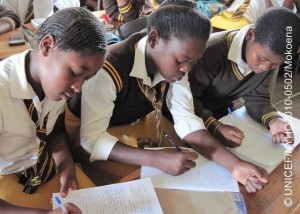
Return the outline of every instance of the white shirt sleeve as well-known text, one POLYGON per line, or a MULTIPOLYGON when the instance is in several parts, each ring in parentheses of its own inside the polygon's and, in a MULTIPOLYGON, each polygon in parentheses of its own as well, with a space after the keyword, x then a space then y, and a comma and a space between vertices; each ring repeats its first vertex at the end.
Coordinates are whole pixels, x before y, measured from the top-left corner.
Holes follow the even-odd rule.
POLYGON ((114 107, 114 102, 116 99, 117 94, 115 85, 113 81, 107 72, 102 68, 96 75, 85 83, 82 90, 81 111, 81 127, 80 131, 81 139, 81 144, 85 150, 91 154, 90 161, 101 160, 107 160, 108 157, 113 147, 118 140, 117 138, 109 134, 107 131, 114 107))
POLYGON ((187 135, 192 132, 202 129, 206 129, 202 119, 195 115, 194 111, 194 107, 192 94, 190 88, 187 74, 181 81, 177 81, 171 84, 168 92, 167 99, 167 105, 173 117, 174 121, 174 127, 177 134, 182 139, 187 135))

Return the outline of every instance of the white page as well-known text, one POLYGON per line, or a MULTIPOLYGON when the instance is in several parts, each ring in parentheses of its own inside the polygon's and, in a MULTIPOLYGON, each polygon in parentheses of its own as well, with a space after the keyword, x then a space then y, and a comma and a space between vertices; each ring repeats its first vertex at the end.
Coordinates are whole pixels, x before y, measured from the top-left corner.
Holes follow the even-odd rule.
POLYGON ((196 167, 182 174, 177 176, 173 176, 163 172, 157 168, 146 166, 142 166, 141 171, 141 178, 151 177, 153 184, 155 188, 177 189, 184 190, 212 191, 222 191, 239 192, 239 188, 236 180, 232 176, 228 170, 214 162, 207 159, 203 156, 199 154, 196 160, 196 167))
MULTIPOLYGON (((143 214, 158 214, 163 213, 151 181, 151 179, 139 179, 139 180, 103 186, 96 187, 70 191, 67 198, 61 198, 62 203, 71 202, 78 206, 82 211, 83 214, 96 214, 94 213, 113 214, 119 213, 128 214, 132 214, 136 213, 143 214)), ((53 208, 57 208, 57 205, 54 201, 53 208)), ((54 193, 53 196, 58 195, 59 197, 59 193, 54 193)))
MULTIPOLYGON (((259 165, 265 168, 270 172, 279 164, 283 161, 283 159, 287 152, 291 152, 300 142, 300 120, 296 118, 292 118, 280 112, 279 113, 291 124, 295 137, 295 143, 291 145, 292 144, 274 144, 270 133, 268 129, 261 124, 252 119, 247 113, 245 107, 242 107, 232 113, 235 122, 237 127, 243 131, 245 135, 245 139, 243 140, 242 145, 236 148, 231 148, 230 150, 241 158, 249 161, 259 165)), ((231 125, 232 124, 231 119, 229 115, 228 115, 220 119, 220 122, 231 125)))

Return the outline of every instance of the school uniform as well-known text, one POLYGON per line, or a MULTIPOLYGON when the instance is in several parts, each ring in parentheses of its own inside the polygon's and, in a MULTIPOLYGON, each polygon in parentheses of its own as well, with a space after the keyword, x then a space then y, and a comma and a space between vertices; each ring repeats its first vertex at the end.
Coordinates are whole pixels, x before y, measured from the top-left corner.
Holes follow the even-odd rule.
MULTIPOLYGON (((53 11, 54 5, 59 9, 67 8, 69 7, 80 6, 80 4, 79 0, 70 0, 72 1, 66 0, 62 0, 64 1, 58 0, 33 0, 33 6, 34 18, 47 18, 53 14, 53 11)), ((28 11, 28 10, 31 0, 21 0, 23 1, 15 0, 3 0, 3 2, 2 3, 10 8, 20 17, 21 21, 21 25, 23 25, 25 20, 25 17, 28 11)))
POLYGON ((1 101, 0 110, 0 175, 10 174, 18 172, 28 168, 36 163, 37 159, 40 141, 36 134, 36 127, 32 120, 24 103, 24 99, 33 99, 36 108, 39 116, 40 124, 43 124, 44 117, 50 112, 48 116, 47 129, 47 136, 51 133, 58 116, 64 112, 65 101, 52 101, 46 97, 41 102, 38 97, 30 85, 27 81, 25 69, 25 58, 28 53, 29 55, 30 49, 20 54, 12 56, 0 62, 0 103, 1 101))
POLYGON ((152 0, 145 0, 147 1, 139 0, 129 0, 127 4, 120 6, 119 7, 116 0, 103 0, 102 2, 101 0, 101 5, 102 9, 104 9, 111 19, 112 19, 116 21, 125 22, 139 18, 142 15, 146 15, 152 12, 153 9, 153 5, 152 0))
MULTIPOLYGON (((110 124, 117 125, 133 122, 145 116, 150 112, 154 110, 150 102, 141 91, 137 83, 137 79, 142 79, 143 84, 153 87, 165 80, 158 71, 151 80, 147 73, 145 58, 145 50, 147 41, 147 37, 140 39, 141 34, 137 33, 122 42, 109 46, 107 58, 103 68, 92 78, 84 84, 82 92, 81 105, 81 127, 80 131, 81 137, 81 144, 86 151, 91 154, 90 161, 102 160, 106 160, 118 139, 107 132, 107 129, 110 124)), ((200 129, 205 129, 202 119, 198 118, 194 113, 192 95, 190 89, 187 74, 182 80, 169 84, 165 97, 167 105, 174 118, 175 123, 174 128, 181 139, 190 133, 200 129)))
POLYGON ((220 124, 218 119, 228 114, 227 107, 232 105, 232 102, 237 99, 243 97, 245 101, 245 106, 249 114, 256 120, 268 127, 269 122, 273 119, 280 117, 270 101, 270 93, 268 88, 272 75, 272 71, 256 74, 249 68, 247 64, 242 58, 242 47, 248 29, 253 26, 250 25, 238 31, 227 31, 211 34, 206 51, 202 57, 192 69, 189 75, 189 80, 194 98, 195 106, 195 113, 203 119, 208 130, 213 134, 220 124))
POLYGON ((0 21, 3 21, 9 24, 10 26, 10 30, 15 29, 13 28, 18 28, 20 25, 20 19, 16 13, 15 13, 7 7, 5 5, 1 4, 0 5, 0 21))

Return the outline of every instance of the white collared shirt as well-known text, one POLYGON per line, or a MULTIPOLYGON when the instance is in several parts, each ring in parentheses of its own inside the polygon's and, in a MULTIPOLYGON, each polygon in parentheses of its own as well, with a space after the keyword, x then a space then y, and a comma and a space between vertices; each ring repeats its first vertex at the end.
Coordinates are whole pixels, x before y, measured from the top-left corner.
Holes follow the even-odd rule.
POLYGON ((48 117, 47 128, 47 135, 52 131, 55 123, 59 115, 64 111, 65 101, 51 101, 46 97, 41 103, 31 86, 27 81, 25 70, 25 57, 29 51, 28 50, 20 54, 12 56, 0 62, 0 145, 0 174, 9 174, 17 172, 27 168, 36 163, 38 153, 39 143, 40 142, 36 134, 36 127, 32 120, 24 103, 24 99, 33 99, 35 105, 38 113, 41 124, 46 114, 50 112, 48 117))
MULTIPOLYGON (((85 83, 82 91, 81 114, 81 129, 80 133, 81 137, 81 144, 91 155, 90 159, 91 161, 107 159, 113 147, 118 140, 115 136, 110 135, 107 130, 113 111, 117 93, 115 85, 109 74, 105 70, 101 69, 96 75, 85 83)), ((184 138, 188 134, 200 129, 206 129, 201 118, 197 117, 194 112, 193 98, 190 89, 187 74, 181 81, 170 84, 169 90, 167 96, 167 104, 173 116, 176 131, 180 138, 184 138)), ((134 63, 130 76, 140 78, 142 78, 144 83, 152 87, 164 79, 159 73, 155 73, 153 81, 148 77, 146 68, 145 57, 145 52, 147 37, 145 37, 139 41, 136 49, 134 63)), ((123 114, 126 114, 125 109, 123 114)))
MULTIPOLYGON (((53 10, 54 4, 60 9, 77 6, 79 8, 80 4, 79 0, 62 0, 64 1, 58 0, 33 0, 34 18, 47 18, 53 14, 53 10)), ((22 26, 24 23, 25 17, 29 8, 30 0, 3 0, 3 2, 2 3, 6 5, 14 11, 20 17, 22 26)))
POLYGON ((228 59, 236 63, 238 66, 240 72, 244 77, 251 73, 252 71, 247 64, 242 58, 242 49, 244 40, 246 36, 247 31, 252 27, 254 26, 252 25, 248 25, 240 29, 234 37, 228 53, 228 59))

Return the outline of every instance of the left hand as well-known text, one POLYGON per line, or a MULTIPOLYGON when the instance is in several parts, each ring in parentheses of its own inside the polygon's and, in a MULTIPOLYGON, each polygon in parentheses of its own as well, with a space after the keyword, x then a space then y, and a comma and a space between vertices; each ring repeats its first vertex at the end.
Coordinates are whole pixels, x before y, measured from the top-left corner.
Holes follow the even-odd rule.
POLYGON ((61 188, 60 189, 60 194, 63 198, 67 196, 69 189, 75 190, 73 189, 78 189, 77 176, 76 178, 75 167, 73 160, 68 161, 66 158, 66 160, 62 162, 58 168, 59 169, 60 179, 61 188))
POLYGON ((244 185, 247 192, 250 193, 255 192, 262 189, 268 184, 268 174, 266 170, 258 166, 256 166, 248 162, 244 161, 239 161, 234 167, 234 169, 232 173, 233 177, 240 183, 244 185))
POLYGON ((272 136, 272 141, 275 143, 288 143, 293 144, 294 142, 294 135, 289 124, 283 119, 281 118, 276 118, 272 120, 271 120, 269 124, 270 132, 272 136))

